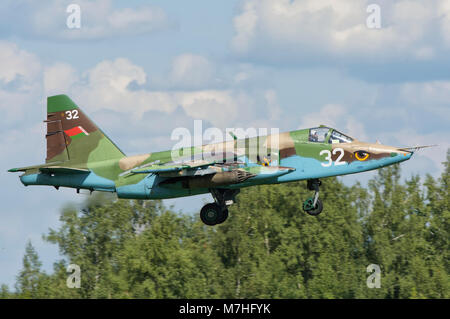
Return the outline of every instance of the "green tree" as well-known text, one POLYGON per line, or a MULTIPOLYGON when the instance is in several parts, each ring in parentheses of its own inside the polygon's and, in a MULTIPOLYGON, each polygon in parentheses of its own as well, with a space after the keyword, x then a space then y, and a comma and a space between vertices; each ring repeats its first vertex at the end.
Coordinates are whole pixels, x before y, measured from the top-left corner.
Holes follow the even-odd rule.
POLYGON ((238 204, 232 208, 230 219, 223 225, 218 227, 215 246, 222 259, 231 280, 227 285, 228 289, 227 297, 258 298, 300 298, 304 297, 317 298, 350 298, 360 295, 363 272, 358 270, 364 256, 362 248, 363 239, 361 227, 358 223, 357 209, 352 204, 352 197, 345 186, 335 178, 326 180, 322 188, 322 198, 326 202, 323 214, 316 217, 306 215, 301 208, 302 201, 310 195, 306 189, 306 183, 302 182, 273 186, 261 186, 245 189, 240 195, 238 204))
POLYGON ((139 298, 209 298, 217 296, 218 285, 216 283, 216 274, 220 274, 220 264, 214 258, 214 252, 207 247, 207 242, 201 239, 202 235, 201 228, 196 238, 186 238, 186 226, 191 227, 195 226, 189 221, 179 217, 168 210, 153 218, 150 225, 143 230, 137 237, 127 242, 121 255, 119 265, 121 272, 127 283, 132 296, 139 298), (194 241, 201 247, 193 246, 194 241))
POLYGON ((368 293, 367 297, 388 298, 444 298, 448 293, 448 287, 442 257, 437 254, 430 239, 431 230, 430 225, 433 218, 427 208, 424 193, 421 188, 419 176, 413 176, 402 185, 400 181, 400 171, 398 165, 378 170, 378 176, 369 183, 373 197, 371 209, 365 220, 367 255, 368 262, 380 265, 382 271, 381 276, 382 280, 381 289, 371 289, 368 293))
POLYGON ((22 298, 39 298, 41 293, 45 288, 43 284, 44 275, 41 271, 42 264, 39 260, 38 254, 36 252, 30 240, 26 245, 25 252, 22 263, 23 267, 19 274, 17 278, 16 288, 18 295, 22 298))
POLYGON ((0 288, 0 299, 6 299, 12 297, 12 295, 9 290, 8 286, 4 284, 2 284, 0 288))
MULTIPOLYGON (((64 209, 60 219, 63 226, 58 230, 51 229, 45 239, 50 242, 58 244, 61 253, 67 257, 70 263, 78 265, 81 269, 81 289, 79 289, 80 296, 84 298, 110 298, 117 295, 126 296, 126 290, 127 284, 118 275, 118 259, 124 249, 127 239, 134 239, 140 228, 149 223, 160 202, 116 201, 111 197, 102 194, 93 197, 79 210, 75 207, 69 206, 64 209)), ((61 273, 64 264, 59 264, 61 273)))

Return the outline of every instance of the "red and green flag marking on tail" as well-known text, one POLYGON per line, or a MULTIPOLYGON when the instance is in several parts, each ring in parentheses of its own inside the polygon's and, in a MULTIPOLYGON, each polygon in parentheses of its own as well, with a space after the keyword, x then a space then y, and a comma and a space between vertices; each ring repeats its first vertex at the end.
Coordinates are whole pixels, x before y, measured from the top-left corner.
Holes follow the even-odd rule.
POLYGON ((78 126, 64 131, 67 135, 71 137, 72 140, 89 135, 89 133, 80 126, 78 126))

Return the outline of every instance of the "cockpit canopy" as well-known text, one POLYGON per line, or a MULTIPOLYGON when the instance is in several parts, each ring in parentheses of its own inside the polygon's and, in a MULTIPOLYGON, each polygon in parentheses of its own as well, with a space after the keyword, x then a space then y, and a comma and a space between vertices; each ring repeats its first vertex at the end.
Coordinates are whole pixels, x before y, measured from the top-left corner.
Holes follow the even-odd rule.
POLYGON ((336 144, 334 143, 349 143, 353 141, 353 138, 343 134, 334 129, 328 127, 320 126, 322 127, 311 128, 309 134, 309 138, 307 139, 311 142, 322 143, 336 144))
POLYGON ((327 139, 328 132, 330 131, 330 128, 326 127, 319 127, 317 128, 311 128, 310 131, 309 136, 309 140, 310 142, 325 143, 325 142, 327 139))
POLYGON ((330 144, 341 143, 349 143, 353 141, 353 138, 352 138, 337 131, 333 129, 330 136, 329 141, 330 144))

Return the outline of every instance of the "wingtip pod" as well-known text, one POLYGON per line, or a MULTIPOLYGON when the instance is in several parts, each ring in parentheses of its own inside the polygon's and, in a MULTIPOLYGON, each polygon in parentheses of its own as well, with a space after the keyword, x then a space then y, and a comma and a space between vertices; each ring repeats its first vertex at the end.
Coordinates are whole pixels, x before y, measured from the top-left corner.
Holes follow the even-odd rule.
POLYGON ((12 168, 7 171, 9 172, 18 172, 20 171, 16 168, 12 168))

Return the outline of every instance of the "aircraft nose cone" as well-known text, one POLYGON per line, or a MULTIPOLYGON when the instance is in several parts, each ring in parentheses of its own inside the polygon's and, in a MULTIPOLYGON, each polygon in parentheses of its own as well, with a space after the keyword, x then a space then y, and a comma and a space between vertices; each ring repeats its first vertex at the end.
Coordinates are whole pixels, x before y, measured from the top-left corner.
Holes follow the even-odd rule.
POLYGON ((413 154, 413 152, 411 151, 397 150, 396 152, 392 153, 391 154, 392 157, 397 157, 398 155, 398 160, 400 161, 404 161, 410 159, 413 154))

